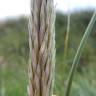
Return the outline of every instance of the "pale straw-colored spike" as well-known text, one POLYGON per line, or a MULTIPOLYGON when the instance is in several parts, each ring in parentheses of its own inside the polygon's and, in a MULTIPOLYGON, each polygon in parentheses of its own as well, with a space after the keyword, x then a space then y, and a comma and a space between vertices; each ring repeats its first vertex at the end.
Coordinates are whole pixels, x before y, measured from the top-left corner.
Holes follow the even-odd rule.
POLYGON ((31 15, 30 17, 28 26, 29 30, 29 38, 30 56, 30 60, 28 72, 29 74, 29 78, 28 95, 31 96, 52 96, 53 82, 54 76, 55 58, 55 19, 54 4, 53 0, 31 0, 31 15))

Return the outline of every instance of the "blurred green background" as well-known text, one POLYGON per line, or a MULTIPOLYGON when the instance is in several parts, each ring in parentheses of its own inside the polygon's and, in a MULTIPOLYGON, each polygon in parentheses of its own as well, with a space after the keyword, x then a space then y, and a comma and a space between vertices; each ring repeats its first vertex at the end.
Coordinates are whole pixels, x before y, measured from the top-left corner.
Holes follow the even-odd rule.
MULTIPOLYGON (((28 59, 29 48, 28 41, 28 28, 27 26, 28 22, 28 18, 24 17, 20 17, 18 18, 10 19, 3 21, 0 22, 0 96, 27 96, 27 89, 28 79, 27 75, 28 59)), ((79 44, 81 39, 88 24, 90 20, 93 13, 93 12, 91 9, 90 11, 86 10, 85 11, 81 11, 75 12, 71 14, 71 24, 69 37, 68 50, 67 48, 68 52, 66 59, 64 59, 64 48, 65 48, 64 44, 66 35, 67 19, 67 15, 59 12, 56 13, 56 50, 57 48, 56 55, 56 66, 55 75, 54 94, 56 94, 58 96, 64 96, 65 91, 66 87, 66 84, 68 76, 72 63, 74 57, 79 44)), ((93 30, 91 31, 93 31, 88 41, 80 59, 80 61, 75 74, 72 86, 71 95, 72 96, 96 96, 96 25, 95 23, 93 30)))

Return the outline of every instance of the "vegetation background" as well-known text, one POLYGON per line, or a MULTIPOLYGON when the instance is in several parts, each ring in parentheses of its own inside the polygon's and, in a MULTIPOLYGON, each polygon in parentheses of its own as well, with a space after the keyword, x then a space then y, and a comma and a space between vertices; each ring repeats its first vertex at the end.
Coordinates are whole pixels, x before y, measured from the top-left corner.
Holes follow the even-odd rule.
MULTIPOLYGON (((3 21, 0 22, 0 96, 27 96, 27 89, 26 87, 28 83, 27 78, 27 69, 29 52, 28 37, 28 26, 27 28, 28 22, 28 18, 22 16, 22 17, 11 19, 10 19, 3 21)), ((81 11, 73 12, 71 15, 70 34, 69 34, 68 53, 66 59, 64 59, 64 48, 65 48, 64 44, 66 35, 67 19, 67 14, 63 14, 59 12, 56 13, 56 50, 57 48, 56 57, 56 65, 54 93, 55 94, 58 96, 64 96, 65 91, 66 87, 66 84, 68 76, 72 63, 74 57, 79 44, 81 39, 88 24, 90 20, 93 13, 93 11, 91 10, 85 10, 81 11)), ((71 94, 71 96, 96 96, 96 23, 95 25, 92 31, 93 31, 85 47, 82 55, 80 59, 79 65, 77 68, 76 73, 74 77, 71 94)))

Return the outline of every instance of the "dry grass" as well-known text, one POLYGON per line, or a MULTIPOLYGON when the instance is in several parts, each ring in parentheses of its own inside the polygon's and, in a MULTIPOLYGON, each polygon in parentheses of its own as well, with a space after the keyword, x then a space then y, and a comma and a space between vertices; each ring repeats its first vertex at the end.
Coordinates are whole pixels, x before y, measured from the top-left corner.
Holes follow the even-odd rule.
POLYGON ((28 92, 29 96, 52 96, 53 82, 54 75, 55 59, 55 30, 54 26, 55 20, 54 8, 53 4, 53 0, 31 0, 31 15, 29 21, 29 37, 30 55, 29 73, 29 81, 28 92))

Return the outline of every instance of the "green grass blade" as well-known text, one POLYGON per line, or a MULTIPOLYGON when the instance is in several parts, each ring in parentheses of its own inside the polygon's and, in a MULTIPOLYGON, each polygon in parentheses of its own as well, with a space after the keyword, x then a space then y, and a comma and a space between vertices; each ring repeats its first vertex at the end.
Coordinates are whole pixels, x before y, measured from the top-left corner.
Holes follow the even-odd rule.
POLYGON ((77 52, 73 61, 72 67, 69 75, 67 88, 66 91, 65 96, 69 96, 70 94, 71 87, 74 73, 75 73, 75 70, 78 63, 79 59, 81 55, 82 50, 86 43, 88 38, 90 35, 90 33, 93 31, 91 31, 96 20, 96 11, 95 11, 89 24, 86 30, 85 31, 85 32, 79 46, 77 50, 77 52))

